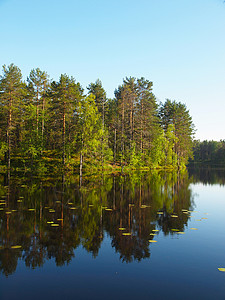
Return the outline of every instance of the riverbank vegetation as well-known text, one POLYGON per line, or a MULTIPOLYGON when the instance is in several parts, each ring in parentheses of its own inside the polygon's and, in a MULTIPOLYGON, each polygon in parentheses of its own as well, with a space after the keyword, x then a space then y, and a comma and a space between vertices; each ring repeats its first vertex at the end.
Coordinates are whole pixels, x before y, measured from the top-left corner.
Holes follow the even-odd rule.
POLYGON ((25 83, 22 78, 21 70, 16 65, 3 66, 3 72, 0 78, 0 155, 1 165, 8 169, 39 170, 43 172, 62 169, 71 171, 75 173, 108 171, 143 168, 184 168, 192 154, 192 146, 194 127, 189 111, 184 104, 167 99, 164 104, 158 103, 152 89, 154 83, 144 78, 126 77, 120 86, 115 89, 115 96, 112 100, 108 98, 100 80, 88 85, 86 95, 81 84, 72 77, 62 73, 58 81, 50 81, 47 73, 38 68, 31 71, 25 83))
POLYGON ((225 140, 215 141, 207 141, 207 140, 200 142, 202 141, 196 140, 198 141, 194 141, 193 154, 193 159, 191 160, 191 164, 200 165, 205 165, 224 166, 225 164, 225 140))

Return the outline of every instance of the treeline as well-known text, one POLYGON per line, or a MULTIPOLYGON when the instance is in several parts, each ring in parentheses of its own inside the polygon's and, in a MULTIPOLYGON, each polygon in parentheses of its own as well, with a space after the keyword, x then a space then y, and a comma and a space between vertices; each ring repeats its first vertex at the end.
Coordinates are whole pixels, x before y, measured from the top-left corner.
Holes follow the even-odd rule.
POLYGON ((80 83, 73 78, 65 74, 60 75, 59 81, 50 81, 48 74, 38 68, 31 70, 26 82, 22 80, 21 70, 16 65, 3 66, 3 74, 0 78, 0 156, 2 164, 7 165, 8 169, 12 167, 44 169, 51 164, 65 167, 81 173, 84 167, 86 171, 96 169, 104 169, 112 166, 137 168, 144 167, 157 167, 180 168, 184 167, 192 155, 193 122, 185 105, 179 102, 168 100, 163 104, 158 104, 152 90, 153 83, 145 78, 137 79, 133 77, 126 78, 123 82, 115 91, 115 98, 111 99, 108 98, 100 80, 89 84, 86 95, 80 83))
POLYGON ((207 141, 207 140, 200 142, 202 141, 196 140, 198 141, 194 141, 193 156, 193 160, 190 161, 193 163, 200 164, 204 164, 225 165, 225 140, 217 141, 207 141))

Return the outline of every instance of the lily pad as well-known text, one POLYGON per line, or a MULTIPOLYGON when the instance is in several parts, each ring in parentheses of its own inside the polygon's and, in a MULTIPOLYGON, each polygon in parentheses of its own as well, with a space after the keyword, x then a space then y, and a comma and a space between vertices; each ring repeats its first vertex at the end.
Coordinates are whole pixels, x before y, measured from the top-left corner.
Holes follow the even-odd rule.
POLYGON ((217 269, 221 272, 225 272, 225 268, 219 268, 217 269))
POLYGON ((145 205, 141 205, 140 208, 147 208, 147 206, 145 205))

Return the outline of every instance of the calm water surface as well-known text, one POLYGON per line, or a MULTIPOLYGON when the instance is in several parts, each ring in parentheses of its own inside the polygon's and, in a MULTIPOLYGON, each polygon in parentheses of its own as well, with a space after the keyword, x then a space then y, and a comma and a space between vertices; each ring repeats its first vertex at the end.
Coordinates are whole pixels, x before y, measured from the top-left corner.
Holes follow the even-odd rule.
POLYGON ((204 169, 182 174, 170 173, 135 174, 123 176, 94 177, 85 179, 81 188, 79 186, 79 178, 68 177, 54 178, 38 178, 0 175, 0 299, 83 299, 225 299, 225 272, 221 272, 217 269, 225 266, 225 171, 204 169))

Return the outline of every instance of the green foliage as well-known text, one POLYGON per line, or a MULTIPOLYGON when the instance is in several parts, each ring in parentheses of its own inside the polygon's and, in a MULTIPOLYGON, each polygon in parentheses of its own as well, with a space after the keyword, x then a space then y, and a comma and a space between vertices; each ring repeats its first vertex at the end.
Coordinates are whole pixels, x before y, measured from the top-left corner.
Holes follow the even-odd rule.
POLYGON ((164 165, 168 167, 172 167, 177 165, 177 154, 175 151, 175 146, 177 142, 178 138, 175 135, 175 127, 173 124, 169 124, 166 131, 165 138, 165 160, 164 165))
POLYGON ((191 163, 195 163, 217 165, 224 165, 225 163, 225 142, 224 140, 218 141, 206 141, 206 140, 201 142, 197 139, 194 143, 193 152, 194 152, 192 161, 191 159, 190 161, 191 163))
POLYGON ((135 143, 133 143, 131 147, 130 153, 129 158, 130 156, 130 160, 129 164, 132 168, 137 169, 139 169, 144 166, 144 164, 142 158, 142 154, 137 152, 135 143))
POLYGON ((52 81, 51 88, 49 92, 49 97, 51 98, 50 111, 51 111, 50 122, 51 132, 50 130, 49 134, 51 145, 55 148, 61 149, 63 165, 65 162, 66 156, 70 156, 72 150, 70 146, 74 138, 75 134, 75 130, 71 130, 75 126, 74 121, 74 112, 82 97, 83 90, 78 82, 77 84, 74 78, 64 74, 60 76, 59 82, 52 81))
POLYGON ((93 94, 95 97, 94 99, 98 109, 98 111, 102 117, 103 125, 104 127, 104 122, 106 110, 106 93, 103 87, 102 88, 102 83, 98 78, 95 83, 91 83, 87 88, 89 92, 89 94, 93 94))
POLYGON ((172 123, 174 127, 174 134, 176 138, 174 150, 176 154, 177 163, 178 167, 182 168, 182 167, 188 163, 189 158, 191 158, 193 154, 193 144, 194 126, 190 115, 185 105, 179 102, 172 101, 167 99, 165 103, 160 105, 159 114, 161 120, 161 124, 165 132, 172 123))
POLYGON ((91 94, 83 98, 78 104, 75 113, 77 121, 76 123, 78 129, 76 139, 76 143, 82 154, 85 157, 86 163, 88 162, 90 168, 96 167, 98 169, 101 165, 103 168, 104 161, 102 160, 110 161, 112 157, 112 153, 108 146, 107 139, 107 131, 103 130, 102 124, 96 103, 95 102, 95 95, 91 94))
POLYGON ((165 148, 166 141, 163 130, 161 130, 161 131, 157 137, 152 141, 152 145, 149 157, 149 165, 155 168, 159 166, 163 166, 165 162, 165 155, 166 157, 165 148))
POLYGON ((194 130, 192 120, 185 105, 177 102, 168 100, 159 106, 153 93, 153 83, 145 78, 126 77, 121 84, 115 91, 115 99, 107 99, 105 91, 100 80, 88 85, 88 95, 83 95, 84 91, 79 82, 66 74, 61 75, 58 82, 49 80, 48 74, 38 68, 31 70, 26 83, 22 81, 22 75, 19 68, 12 64, 7 67, 3 65, 3 74, 0 78, 0 159, 10 168, 10 163, 12 158, 13 167, 41 171, 53 169, 72 171, 76 172, 80 163, 80 173, 84 166, 84 172, 93 173, 101 171, 119 168, 136 169, 147 168, 184 168, 192 154, 192 142, 194 130))
POLYGON ((3 69, 3 76, 0 76, 0 97, 1 117, 2 115, 1 124, 1 141, 7 143, 7 157, 8 167, 10 168, 11 157, 11 153, 17 149, 20 145, 21 139, 21 130, 23 117, 24 107, 23 99, 26 95, 25 85, 22 81, 22 74, 19 68, 12 64, 7 67, 4 64, 3 69))
POLYGON ((1 160, 5 158, 4 157, 8 150, 8 146, 7 143, 3 142, 0 142, 0 158, 1 160))

